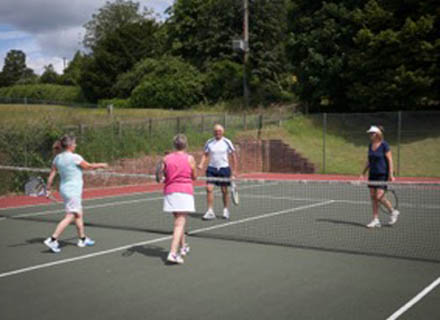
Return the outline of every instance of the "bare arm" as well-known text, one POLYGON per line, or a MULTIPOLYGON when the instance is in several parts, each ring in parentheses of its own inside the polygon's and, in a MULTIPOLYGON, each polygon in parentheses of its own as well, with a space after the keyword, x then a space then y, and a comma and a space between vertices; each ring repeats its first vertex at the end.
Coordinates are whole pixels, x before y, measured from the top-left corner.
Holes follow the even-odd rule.
POLYGON ((388 178, 390 182, 395 180, 393 173, 393 164, 391 151, 389 151, 385 153, 385 156, 388 162, 389 172, 388 178))
POLYGON ((106 163, 90 163, 86 161, 83 160, 79 165, 82 169, 86 170, 103 169, 108 168, 108 164, 106 163))
POLYGON ((192 180, 196 180, 197 178, 196 164, 195 160, 191 155, 189 158, 189 163, 191 167, 192 170, 191 175, 192 180))
POLYGON ((232 162, 233 166, 233 171, 232 175, 233 177, 238 175, 238 171, 237 156, 235 151, 231 153, 232 162))
POLYGON ((202 170, 205 162, 206 162, 207 159, 209 155, 210 154, 205 152, 202 156, 202 157, 198 166, 198 169, 202 170))
POLYGON ((50 172, 47 182, 47 188, 48 194, 50 194, 50 190, 52 186, 53 182, 54 179, 57 173, 57 170, 55 166, 53 165, 50 172))
POLYGON ((369 169, 369 161, 367 160, 363 170, 362 169, 361 177, 364 177, 366 173, 369 169))

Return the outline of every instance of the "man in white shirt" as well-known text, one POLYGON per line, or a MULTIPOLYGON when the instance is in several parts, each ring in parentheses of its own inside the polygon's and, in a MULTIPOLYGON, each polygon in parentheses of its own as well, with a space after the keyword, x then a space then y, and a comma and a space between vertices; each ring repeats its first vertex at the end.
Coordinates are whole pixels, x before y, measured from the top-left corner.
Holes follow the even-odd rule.
MULTIPOLYGON (((224 129, 221 125, 217 124, 214 127, 214 137, 207 141, 204 148, 204 153, 199 164, 198 169, 203 169, 204 164, 209 156, 209 163, 206 172, 206 177, 225 178, 230 178, 236 175, 236 171, 234 175, 229 165, 229 155, 231 155, 234 170, 237 171, 237 160, 234 146, 230 140, 224 137, 224 129)), ((213 210, 214 198, 213 190, 215 185, 220 186, 223 196, 223 202, 224 206, 223 213, 223 218, 228 219, 230 215, 228 210, 229 202, 229 198, 228 187, 231 182, 211 181, 208 180, 206 189, 207 191, 207 203, 208 209, 203 218, 205 220, 211 220, 217 218, 213 210)))

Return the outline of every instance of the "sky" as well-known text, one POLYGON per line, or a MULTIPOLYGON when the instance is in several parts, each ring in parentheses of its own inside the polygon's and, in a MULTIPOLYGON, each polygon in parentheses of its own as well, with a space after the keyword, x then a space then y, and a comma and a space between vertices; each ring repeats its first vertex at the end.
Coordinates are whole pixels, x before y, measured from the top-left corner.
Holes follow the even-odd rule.
MULTIPOLYGON (((98 9, 105 4, 107 0, 0 0, 0 70, 2 69, 7 52, 13 49, 20 50, 26 54, 26 63, 35 73, 40 74, 44 71, 44 66, 52 64, 58 73, 62 73, 64 63, 63 58, 70 60, 78 49, 84 49, 81 44, 85 31, 83 25, 91 20, 92 14, 97 13, 98 9)), ((147 7, 162 16, 165 10, 172 4, 174 0, 134 0, 140 3, 141 7, 147 7)))

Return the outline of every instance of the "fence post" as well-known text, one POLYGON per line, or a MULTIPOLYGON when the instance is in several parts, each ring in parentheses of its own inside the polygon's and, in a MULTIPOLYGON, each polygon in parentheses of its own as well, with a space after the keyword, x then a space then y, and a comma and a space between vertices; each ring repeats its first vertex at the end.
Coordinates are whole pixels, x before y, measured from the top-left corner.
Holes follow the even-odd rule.
POLYGON ((326 138, 327 120, 327 113, 323 113, 323 149, 322 154, 323 152, 322 167, 322 172, 325 173, 326 173, 326 138))
POLYGON ((150 138, 152 135, 152 120, 150 117, 148 120, 148 132, 150 138))
POLYGON ((180 117, 176 117, 176 133, 178 134, 180 131, 180 117))
POLYGON ((122 135, 122 122, 120 121, 117 122, 118 130, 118 135, 120 139, 122 135))
POLYGON ((203 114, 201 116, 201 132, 203 133, 205 129, 205 118, 203 114))
POLYGON ((85 130, 85 125, 81 123, 80 125, 79 123, 79 128, 80 138, 82 141, 83 137, 85 130))
POLYGON ((224 113, 223 118, 223 126, 226 131, 227 123, 227 113, 224 113))
POLYGON ((246 113, 243 113, 243 129, 246 130, 247 130, 247 117, 246 113))
POLYGON ((261 138, 261 132, 263 128, 263 114, 260 114, 258 120, 258 128, 257 137, 259 141, 261 138))
POLYGON ((398 123, 397 142, 397 176, 400 176, 400 149, 401 139, 402 121, 402 112, 400 111, 398 111, 398 123))

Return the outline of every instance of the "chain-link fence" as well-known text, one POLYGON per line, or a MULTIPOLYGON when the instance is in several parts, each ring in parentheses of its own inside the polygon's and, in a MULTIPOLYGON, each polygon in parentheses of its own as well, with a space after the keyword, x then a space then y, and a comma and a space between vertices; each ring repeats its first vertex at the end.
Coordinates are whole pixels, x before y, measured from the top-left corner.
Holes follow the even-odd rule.
POLYGON ((440 112, 422 112, 402 111, 398 112, 367 113, 349 114, 334 114, 328 113, 308 115, 316 130, 322 131, 320 146, 316 146, 315 162, 320 173, 335 173, 352 174, 359 173, 366 161, 369 141, 366 131, 371 125, 382 125, 385 130, 384 138, 390 145, 392 152, 394 167, 394 171, 397 176, 440 176, 440 112))

